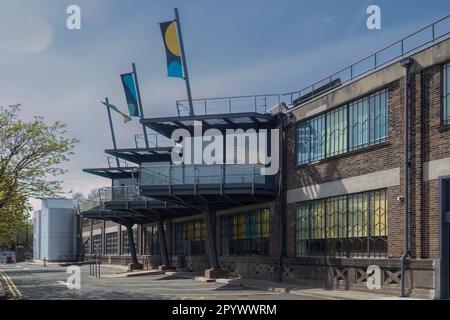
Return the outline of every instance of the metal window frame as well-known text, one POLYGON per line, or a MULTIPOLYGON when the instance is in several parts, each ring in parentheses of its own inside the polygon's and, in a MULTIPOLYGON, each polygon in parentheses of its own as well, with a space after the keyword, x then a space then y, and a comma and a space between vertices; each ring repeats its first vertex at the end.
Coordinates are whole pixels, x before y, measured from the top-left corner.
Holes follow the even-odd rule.
POLYGON ((447 111, 450 107, 447 103, 448 98, 450 95, 450 91, 446 93, 446 88, 448 85, 450 70, 450 62, 448 62, 443 64, 441 70, 440 69, 441 77, 440 82, 441 92, 440 96, 441 100, 441 106, 440 110, 441 114, 441 123, 442 125, 446 125, 450 124, 450 111, 447 115, 447 111), (449 116, 448 118, 446 117, 449 116))
POLYGON ((270 222, 270 208, 262 208, 221 216, 220 224, 221 222, 221 235, 221 254, 228 256, 268 256, 269 252, 270 232, 269 228, 270 222), (255 224, 257 228, 250 228, 255 224))
POLYGON ((194 219, 175 223, 175 255, 186 255, 195 256, 204 255, 206 252, 206 227, 204 219, 194 219), (186 248, 185 245, 189 240, 189 248, 186 248), (200 239, 196 240, 196 235, 200 235, 200 239))
POLYGON ((327 256, 346 258, 386 258, 388 247, 387 243, 388 237, 388 199, 387 188, 379 189, 312 200, 297 203, 296 212, 295 247, 296 257, 304 257, 327 256), (299 223, 302 206, 306 207, 308 218, 309 236, 307 239, 299 238, 299 223), (322 224, 322 228, 324 232, 324 238, 313 237, 312 233, 317 231, 318 226, 312 226, 313 214, 313 210, 315 210, 315 218, 320 210, 324 210, 322 224), (377 221, 375 214, 376 210, 381 210, 384 206, 384 211, 379 213, 380 217, 379 224, 383 221, 385 234, 372 230, 371 220, 377 221), (366 208, 362 213, 362 218, 366 217, 366 221, 359 219, 360 214, 359 210, 360 200, 366 204, 366 208), (375 209, 375 199, 378 194, 379 207, 375 209), (366 251, 358 250, 359 247, 363 248, 364 241, 366 244, 366 251), (355 228, 354 218, 356 213, 356 225, 357 235, 354 234, 355 228), (355 199, 356 203, 357 212, 354 211, 355 199), (330 214, 331 206, 333 206, 333 213, 330 214), (319 205, 325 206, 319 210, 319 205), (320 252, 321 247, 325 248, 320 252), (380 203, 385 203, 382 207, 380 203), (355 246, 355 241, 359 244, 355 246), (306 249, 306 253, 301 251, 306 249), (350 215, 352 223, 350 224, 350 215), (337 228, 338 233, 335 234, 337 228), (358 234, 362 231, 361 235, 358 234))
POLYGON ((112 255, 114 254, 118 254, 118 232, 116 231, 114 232, 112 232, 106 233, 105 238, 106 245, 105 246, 106 254, 112 255))
MULTIPOLYGON (((315 116, 298 122, 295 131, 295 160, 297 165, 305 165, 323 160, 337 156, 344 155, 350 152, 362 149, 385 142, 389 137, 389 91, 387 87, 376 90, 350 102, 344 104, 315 116), (325 138, 323 142, 323 155, 318 159, 312 159, 312 149, 313 145, 310 132, 308 144, 308 155, 306 161, 300 161, 299 156, 301 147, 300 142, 299 130, 304 124, 308 125, 311 133, 311 122, 320 118, 324 116, 324 128, 321 129, 325 132, 325 138), (363 102, 366 98, 368 101, 368 122, 366 136, 367 134, 367 143, 356 146, 350 146, 350 136, 353 131, 350 129, 351 125, 351 117, 350 115, 352 106, 356 103, 363 102), (342 150, 338 147, 338 151, 331 155, 328 149, 332 139, 329 136, 330 116, 341 111, 345 114, 343 119, 346 124, 343 129, 344 139, 346 146, 342 146, 342 150), (380 122, 382 124, 380 130, 385 127, 385 134, 382 138, 372 139, 371 134, 374 118, 372 122, 374 112, 376 97, 379 97, 379 105, 380 115, 383 115, 382 110, 385 110, 384 121, 380 122), (384 96, 385 108, 381 108, 382 102, 380 97, 384 96), (375 101, 371 108, 371 99, 375 101)), ((334 122, 336 125, 336 116, 333 116, 334 122)))

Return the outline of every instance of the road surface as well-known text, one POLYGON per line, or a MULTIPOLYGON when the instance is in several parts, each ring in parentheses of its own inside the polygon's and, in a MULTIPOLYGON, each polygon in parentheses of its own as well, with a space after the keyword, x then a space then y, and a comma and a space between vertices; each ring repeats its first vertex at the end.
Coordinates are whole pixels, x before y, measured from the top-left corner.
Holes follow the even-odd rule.
MULTIPOLYGON (((130 300, 158 300, 162 299, 171 300, 217 300, 237 300, 241 299, 260 300, 310 300, 312 297, 295 294, 273 292, 262 290, 248 289, 221 283, 207 283, 196 280, 164 275, 148 275, 136 277, 116 278, 95 278, 89 276, 89 266, 81 266, 80 289, 69 289, 67 285, 67 279, 70 275, 66 273, 66 268, 55 265, 45 266, 28 263, 18 263, 20 264, 0 265, 0 276, 8 299, 45 300, 86 300, 130 300)), ((102 275, 114 274, 120 271, 104 266, 102 270, 102 275)))

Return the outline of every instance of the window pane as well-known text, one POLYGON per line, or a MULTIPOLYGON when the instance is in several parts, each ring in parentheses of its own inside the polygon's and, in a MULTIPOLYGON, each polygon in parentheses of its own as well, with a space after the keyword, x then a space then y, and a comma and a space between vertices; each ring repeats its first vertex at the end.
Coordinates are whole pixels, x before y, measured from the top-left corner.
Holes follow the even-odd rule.
POLYGON ((306 163, 310 161, 310 129, 309 122, 303 122, 298 128, 298 151, 297 149, 298 155, 298 159, 297 157, 298 164, 302 164, 306 163))
MULTIPOLYGON (((177 223, 175 225, 175 251, 176 255, 188 255, 192 256, 201 255, 205 254, 205 243, 206 237, 205 228, 205 224, 203 220, 195 220, 193 221, 189 221, 177 223)), ((157 239, 157 233, 155 233, 155 239, 157 239)))
POLYGON ((349 138, 350 146, 350 150, 354 150, 367 145, 368 141, 369 115, 369 98, 365 98, 354 102, 349 106, 350 135, 349 138))
POLYGON ((442 75, 443 79, 442 80, 442 93, 443 121, 445 123, 449 123, 450 119, 450 67, 450 63, 449 63, 445 65, 444 64, 442 75))
MULTIPOLYGON (((321 115, 302 122, 298 125, 296 134, 297 144, 297 164, 303 164, 342 154, 350 150, 354 150, 362 148, 375 143, 384 142, 388 135, 388 128, 387 123, 388 117, 387 90, 385 89, 368 96, 363 97, 346 105, 321 115)), ((450 107, 448 111, 450 118, 450 107)))
POLYGON ((327 114, 326 122, 327 126, 326 131, 327 141, 326 139, 327 151, 327 156, 329 157, 341 154, 347 151, 347 107, 345 106, 331 112, 327 114))
POLYGON ((269 243, 269 209, 259 209, 253 211, 224 216, 221 219, 221 237, 222 255, 268 255, 269 243))
POLYGON ((117 254, 118 249, 117 242, 118 241, 117 236, 117 232, 113 232, 111 233, 107 233, 106 236, 106 254, 117 254))
POLYGON ((297 210, 297 247, 296 245, 297 252, 297 256, 303 256, 308 254, 308 241, 306 241, 310 239, 310 208, 309 203, 305 202, 305 203, 300 204, 297 210))
POLYGON ((310 133, 311 147, 310 145, 311 153, 310 160, 315 161, 323 159, 324 155, 324 146, 326 133, 325 132, 325 116, 321 116, 316 118, 315 118, 310 121, 310 133))
POLYGON ((322 256, 359 257, 385 257, 387 250, 387 237, 388 233, 387 222, 387 204, 386 189, 347 195, 299 203, 297 209, 296 226, 297 256, 322 256))
POLYGON ((383 140, 387 137, 387 115, 386 111, 387 99, 386 90, 384 90, 373 94, 370 98, 370 143, 379 142, 383 140))

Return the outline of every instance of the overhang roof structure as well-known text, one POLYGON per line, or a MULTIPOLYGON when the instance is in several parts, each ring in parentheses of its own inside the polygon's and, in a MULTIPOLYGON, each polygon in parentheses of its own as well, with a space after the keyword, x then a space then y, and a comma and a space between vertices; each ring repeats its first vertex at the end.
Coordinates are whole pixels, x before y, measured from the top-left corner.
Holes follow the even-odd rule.
POLYGON ((104 168, 87 168, 83 169, 83 172, 89 173, 95 175, 110 179, 131 178, 132 178, 135 173, 138 169, 138 167, 126 167, 104 168))
POLYGON ((106 149, 105 152, 110 155, 138 165, 140 165, 145 162, 165 162, 171 160, 171 155, 172 147, 154 147, 152 148, 136 148, 114 149, 106 149))
POLYGON ((202 124, 202 129, 205 130, 212 128, 218 129, 223 132, 227 129, 241 129, 245 130, 250 128, 261 129, 265 128, 269 129, 274 127, 278 118, 272 114, 252 112, 244 112, 242 113, 231 113, 215 114, 186 116, 177 116, 157 118, 151 118, 141 119, 140 122, 149 128, 165 136, 170 138, 174 130, 179 129, 187 129, 192 135, 194 128, 194 122, 199 120, 202 124))
POLYGON ((200 212, 192 208, 184 206, 179 204, 151 199, 146 200, 130 200, 132 201, 118 200, 107 201, 101 204, 81 213, 81 215, 86 218, 101 220, 107 220, 120 223, 125 223, 142 224, 154 222, 160 219, 170 219, 178 217, 199 214, 200 212))

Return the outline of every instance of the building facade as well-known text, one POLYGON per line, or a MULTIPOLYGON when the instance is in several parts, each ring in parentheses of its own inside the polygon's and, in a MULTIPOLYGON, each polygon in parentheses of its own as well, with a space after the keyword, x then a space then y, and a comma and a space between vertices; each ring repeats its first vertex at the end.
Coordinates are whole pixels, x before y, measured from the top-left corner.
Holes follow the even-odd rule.
POLYGON ((173 267, 199 272, 209 269, 219 269, 235 276, 314 285, 331 288, 367 290, 371 275, 367 269, 375 269, 381 281, 379 290, 387 293, 432 298, 445 298, 449 295, 450 189, 450 40, 443 37, 368 72, 347 81, 337 76, 305 95, 297 92, 289 95, 285 102, 270 111, 267 96, 263 110, 258 110, 257 96, 251 112, 231 112, 232 98, 229 113, 206 114, 207 100, 199 102, 205 105, 205 114, 141 120, 148 128, 167 137, 177 128, 193 129, 192 121, 203 121, 206 128, 278 129, 280 148, 280 171, 269 178, 255 174, 254 167, 204 166, 191 167, 173 165, 168 157, 148 159, 150 153, 162 151, 158 147, 117 150, 109 153, 136 164, 133 168, 88 169, 87 171, 113 180, 110 194, 124 187, 133 189, 138 196, 166 204, 155 209, 146 208, 130 210, 130 204, 117 203, 112 207, 104 203, 118 198, 101 201, 85 212, 84 216, 103 220, 85 219, 83 226, 83 241, 86 254, 97 254, 111 263, 130 263, 129 237, 119 218, 120 214, 136 217, 141 213, 147 220, 134 220, 132 228, 139 262, 153 267, 168 263, 173 267), (167 203, 178 206, 176 212, 167 209, 167 203), (125 185, 117 186, 119 179, 128 179, 125 185), (162 262, 163 251, 167 251, 168 261, 162 262))

